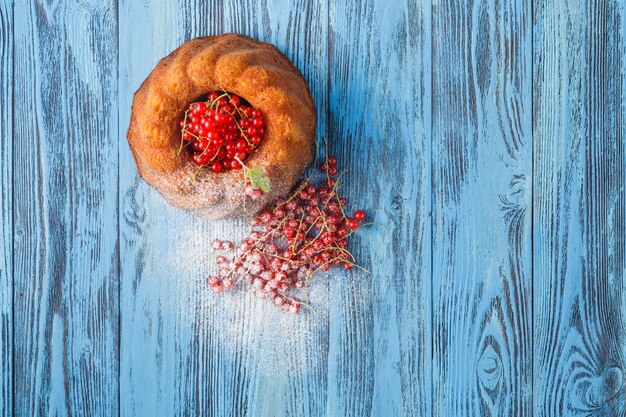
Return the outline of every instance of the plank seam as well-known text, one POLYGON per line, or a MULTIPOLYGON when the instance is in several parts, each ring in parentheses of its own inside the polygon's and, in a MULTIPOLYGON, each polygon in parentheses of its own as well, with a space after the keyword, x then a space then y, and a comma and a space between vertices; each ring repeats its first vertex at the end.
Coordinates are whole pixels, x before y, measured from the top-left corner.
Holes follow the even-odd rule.
MULTIPOLYGON (((15 212, 14 208, 15 194, 15 187, 14 182, 15 178, 14 169, 15 169, 14 158, 15 147, 13 145, 13 139, 15 135, 15 77, 16 73, 15 68, 15 29, 11 33, 11 58, 12 66, 11 70, 12 76, 12 84, 11 88, 12 92, 11 111, 11 149, 10 153, 11 157, 11 166, 10 170, 11 174, 11 234, 12 241, 11 246, 11 283, 10 287, 11 293, 11 311, 10 315, 11 327, 11 371, 9 377, 11 388, 11 399, 8 407, 10 416, 15 416, 15 381, 14 377, 15 363, 15 322, 14 317, 15 295, 15 254, 14 250, 15 232, 15 212)), ((13 29, 15 28, 15 5, 12 0, 10 7, 11 11, 11 24, 13 29)))
POLYGON ((430 211, 429 215, 430 219, 430 304, 430 330, 431 344, 430 348, 431 360, 430 383, 431 413, 431 417, 434 417, 435 408, 434 389, 434 369, 433 365, 435 358, 435 346, 434 323, 435 319, 434 314, 434 208, 433 204, 434 196, 434 180, 435 176, 433 170, 433 123, 434 93, 433 88, 434 82, 433 59, 434 40, 433 19, 433 0, 430 3, 430 49, 428 52, 430 59, 430 122, 429 132, 430 140, 429 160, 430 182, 430 211))
MULTIPOLYGON (((330 102, 331 86, 331 61, 332 57, 331 52, 331 27, 330 18, 331 8, 330 6, 331 0, 326 1, 327 8, 326 17, 326 25, 327 23, 326 31, 327 63, 326 78, 327 82, 326 89, 326 143, 329 144, 329 139, 331 119, 331 106, 330 102)), ((329 313, 326 331, 327 331, 326 338, 329 342, 327 357, 326 373, 327 377, 326 382, 326 391, 324 408, 328 413, 329 407, 329 394, 331 390, 329 389, 330 361, 330 340, 331 316, 329 313)), ((313 165, 317 162, 313 161, 313 165)))
MULTIPOLYGON (((120 207, 121 203, 120 194, 121 187, 120 186, 120 152, 119 139, 118 137, 117 154, 117 202, 116 206, 117 218, 117 232, 118 236, 117 243, 117 302, 117 391, 117 416, 121 417, 121 340, 122 336, 121 327, 122 322, 121 317, 121 296, 122 292, 121 283, 122 278, 121 273, 121 234, 120 207)), ((116 87, 118 101, 116 128, 113 132, 120 132, 120 112, 119 99, 120 93, 119 89, 120 83, 120 2, 118 0, 115 2, 116 10, 116 33, 117 39, 116 58, 117 62, 116 87)))
MULTIPOLYGON (((530 95, 531 105, 530 109, 531 113, 531 127, 530 131, 531 149, 531 213, 530 219, 531 225, 530 237, 531 241, 531 288, 530 292, 531 298, 531 318, 532 340, 535 341, 535 329, 534 322, 535 318, 534 305, 534 269, 534 224, 535 212, 534 208, 535 198, 535 162, 534 158, 535 152, 534 129, 535 116, 534 111, 534 70, 535 48, 534 38, 535 18, 534 12, 535 8, 534 0, 530 0, 530 24, 531 28, 530 32, 531 42, 531 64, 530 68, 531 74, 531 93, 530 95)), ((531 345, 531 400, 531 414, 535 413, 534 392, 534 385, 535 377, 534 375, 535 365, 534 355, 535 347, 534 341, 531 345)))

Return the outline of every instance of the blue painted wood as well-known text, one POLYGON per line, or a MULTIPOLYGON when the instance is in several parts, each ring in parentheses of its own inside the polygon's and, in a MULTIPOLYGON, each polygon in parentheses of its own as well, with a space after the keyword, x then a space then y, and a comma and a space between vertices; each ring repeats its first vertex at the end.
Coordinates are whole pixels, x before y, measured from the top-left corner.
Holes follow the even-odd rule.
POLYGON ((623 1, 449 1, 424 2, 275 0, 148 1, 0 2, 0 185, 0 415, 392 416, 617 416, 626 415, 625 350, 626 123, 626 11, 623 1), (248 228, 243 221, 207 222, 170 207, 139 178, 125 139, 133 93, 159 59, 190 37, 238 31, 278 45, 304 73, 318 107, 318 137, 329 136, 329 148, 349 171, 344 189, 352 207, 364 207, 381 226, 360 232, 353 250, 372 274, 339 272, 317 281, 311 295, 315 309, 297 318, 285 316, 241 292, 216 300, 206 289, 208 242, 219 236, 242 237, 248 228))
POLYGON ((429 3, 361 1, 357 2, 331 2, 329 15, 329 127, 330 149, 349 170, 344 185, 351 207, 363 207, 381 226, 362 231, 354 248, 355 254, 373 274, 356 271, 331 283, 331 298, 328 373, 328 400, 326 414, 332 416, 424 416, 432 413, 431 368, 431 225, 430 216, 431 158, 431 12, 429 3))
MULTIPOLYGON (((326 389, 327 323, 312 324, 320 318, 312 314, 298 322, 284 316, 256 300, 242 299, 241 305, 222 301, 212 308, 213 298, 207 291, 199 260, 207 256, 207 243, 217 236, 241 236, 249 228, 241 221, 207 222, 167 206, 158 194, 138 180, 132 157, 124 145, 120 157, 120 197, 123 209, 121 228, 122 285, 121 304, 122 323, 121 350, 121 414, 138 415, 162 412, 169 415, 190 413, 204 415, 320 415, 325 408, 326 389), (282 327, 264 331, 258 327, 270 321, 278 321, 282 327), (305 338, 298 337, 292 326, 303 326, 305 338), (273 351, 271 345, 284 345, 282 351, 273 351), (322 346, 320 351, 310 350, 312 346, 322 346), (303 394, 308 396, 307 401, 301 401, 303 394)), ((327 46, 316 39, 326 39, 327 8, 324 4, 281 2, 204 2, 180 4, 173 2, 153 4, 122 3, 120 10, 120 137, 128 120, 132 94, 159 59, 186 39, 196 36, 233 31, 245 33, 275 44, 303 69, 319 108, 320 136, 324 133, 326 124, 327 46), (135 25, 134 16, 149 16, 141 26, 135 25), (162 15, 156 9, 168 11, 162 15), (145 51, 138 58, 137 51, 145 51)))
POLYGON ((0 1, 0 121, 0 196, 0 417, 9 417, 13 415, 13 400, 12 396, 13 378, 13 357, 12 353, 13 341, 13 225, 12 183, 13 165, 12 154, 13 144, 12 139, 13 75, 13 5, 10 1, 0 1))
MULTIPOLYGON (((234 344, 244 352, 229 363, 223 376, 224 386, 236 391, 226 392, 226 397, 244 395, 242 407, 236 407, 237 401, 229 401, 235 405, 233 413, 243 410, 250 416, 267 416, 320 415, 324 413, 327 395, 328 327, 327 306, 320 306, 318 316, 309 316, 298 323, 273 311, 267 311, 262 302, 255 300, 250 306, 253 314, 268 321, 277 320, 279 325, 271 331, 266 331, 259 335, 259 347, 246 353, 246 338, 256 334, 260 323, 243 315, 235 317, 242 324, 234 344), (283 346, 278 352, 268 346, 283 346), (256 361, 270 362, 262 366, 257 366, 256 361)), ((308 83, 318 111, 317 137, 327 136, 327 109, 328 45, 323 40, 328 39, 328 1, 311 2, 307 0, 251 1, 232 0, 224 2, 222 31, 243 33, 273 44, 283 51, 302 72, 308 83)), ((317 304, 329 298, 328 287, 324 283, 316 288, 316 298, 312 301, 317 304)), ((211 26, 205 27, 199 25, 191 36, 213 30, 211 26)), ((203 400, 211 397, 209 384, 202 384, 203 400)), ((200 327, 212 318, 204 313, 197 322, 200 327)), ((244 232, 249 227, 238 225, 236 233, 244 232)), ((199 344, 199 348, 212 349, 206 341, 199 344)), ((223 232, 209 229, 213 235, 223 232)))
POLYGON ((433 270, 433 410, 435 416, 532 416, 532 406, 531 219, 532 212, 531 115, 532 52, 531 1, 441 1, 433 5, 433 121, 432 134, 433 270))
POLYGON ((63 415, 109 416, 118 409, 118 341, 117 146, 117 35, 117 16, 114 2, 97 1, 87 2, 23 2, 15 7, 13 32, 14 40, 14 117, 12 141, 18 145, 13 148, 14 291, 13 392, 14 416, 63 415))
POLYGON ((575 1, 566 3, 542 1, 534 2, 534 141, 534 312, 534 415, 541 416, 626 416, 626 188, 626 125, 624 121, 626 97, 626 9, 623 1, 604 1, 575 1))
POLYGON ((185 318, 178 315, 178 303, 183 302, 179 286, 185 279, 193 280, 193 276, 183 277, 168 253, 181 244, 181 239, 197 240, 186 235, 190 229, 184 226, 199 224, 194 219, 167 206, 162 199, 137 177, 136 167, 125 140, 133 94, 158 60, 185 40, 182 33, 184 8, 170 1, 139 2, 131 1, 119 1, 119 141, 120 265, 120 314, 121 318, 120 341, 120 415, 128 416, 155 415, 181 415, 186 410, 193 410, 176 382, 185 376, 188 370, 181 357, 186 345, 192 342, 193 336, 183 322, 185 318))

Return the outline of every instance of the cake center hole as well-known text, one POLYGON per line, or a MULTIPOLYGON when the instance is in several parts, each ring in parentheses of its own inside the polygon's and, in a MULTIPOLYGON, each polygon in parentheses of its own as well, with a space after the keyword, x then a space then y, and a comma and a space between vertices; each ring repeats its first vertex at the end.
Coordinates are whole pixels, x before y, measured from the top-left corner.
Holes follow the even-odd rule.
POLYGON ((194 163, 200 167, 205 167, 216 173, 231 170, 241 169, 243 161, 256 151, 264 139, 265 135, 265 120, 260 110, 254 108, 243 98, 235 94, 223 91, 213 91, 199 98, 188 105, 180 121, 181 135, 181 143, 178 153, 185 151, 194 163))

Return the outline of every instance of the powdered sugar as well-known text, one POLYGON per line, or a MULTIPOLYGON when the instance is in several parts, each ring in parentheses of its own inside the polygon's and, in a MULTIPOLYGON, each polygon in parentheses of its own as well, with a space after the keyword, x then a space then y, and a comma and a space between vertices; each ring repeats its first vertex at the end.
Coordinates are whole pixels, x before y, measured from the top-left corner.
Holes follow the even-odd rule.
MULTIPOLYGON (((309 368, 319 366, 327 349, 329 302, 329 279, 333 273, 320 274, 306 289, 305 299, 311 304, 303 309, 301 314, 296 316, 283 313, 264 299, 257 298, 246 286, 235 284, 233 288, 216 297, 207 282, 207 277, 215 273, 216 269, 212 247, 213 236, 231 236, 236 240, 251 230, 244 222, 207 222, 193 218, 171 243, 172 247, 166 263, 173 266, 177 273, 177 319, 186 330, 199 336, 201 343, 213 343, 208 349, 220 349, 224 354, 235 355, 243 354, 247 359, 256 363, 257 371, 272 373, 283 368, 302 371, 309 368)), ((343 271, 339 271, 340 280, 346 275, 343 271)))

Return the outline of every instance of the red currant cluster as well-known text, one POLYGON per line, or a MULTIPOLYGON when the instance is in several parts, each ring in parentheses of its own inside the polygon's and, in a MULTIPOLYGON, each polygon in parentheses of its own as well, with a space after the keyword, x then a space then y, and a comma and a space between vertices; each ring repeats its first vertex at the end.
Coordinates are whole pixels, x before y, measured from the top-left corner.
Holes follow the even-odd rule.
POLYGON ((246 104, 239 96, 225 92, 212 92, 207 95, 207 100, 191 103, 186 111, 180 124, 182 135, 181 148, 191 146, 193 162, 200 166, 207 166, 215 173, 231 169, 242 169, 242 162, 254 151, 263 140, 265 132, 265 125, 261 111, 246 104))
POLYGON ((256 228, 236 248, 232 242, 217 240, 213 242, 213 250, 220 252, 215 261, 220 266, 219 275, 208 277, 208 284, 216 294, 231 287, 238 281, 247 281, 258 296, 270 300, 283 311, 297 315, 303 302, 293 294, 295 289, 304 288, 318 271, 327 271, 336 265, 350 271, 356 265, 354 256, 347 250, 349 238, 362 224, 366 216, 362 210, 355 211, 352 218, 345 215, 346 200, 338 195, 336 158, 330 156, 320 168, 327 174, 324 186, 311 185, 311 176, 299 184, 287 199, 278 199, 271 209, 264 211, 252 220, 251 225, 256 228))

